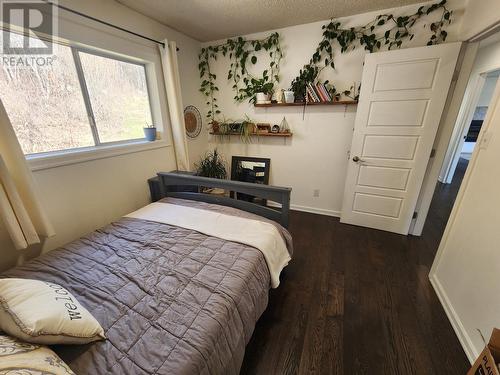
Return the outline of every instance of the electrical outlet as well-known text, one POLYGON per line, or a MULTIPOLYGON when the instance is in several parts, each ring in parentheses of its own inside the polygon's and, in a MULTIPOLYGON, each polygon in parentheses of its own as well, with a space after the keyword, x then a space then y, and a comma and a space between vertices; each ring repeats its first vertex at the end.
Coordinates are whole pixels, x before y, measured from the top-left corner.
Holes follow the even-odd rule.
POLYGON ((313 197, 319 197, 320 195, 320 190, 318 189, 314 189, 313 192, 313 197))

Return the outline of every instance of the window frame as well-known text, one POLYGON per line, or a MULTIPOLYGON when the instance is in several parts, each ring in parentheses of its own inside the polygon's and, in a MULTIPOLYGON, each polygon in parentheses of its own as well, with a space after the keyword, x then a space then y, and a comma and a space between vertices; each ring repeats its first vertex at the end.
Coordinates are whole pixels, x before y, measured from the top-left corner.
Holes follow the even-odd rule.
MULTIPOLYGON (((97 50, 91 48, 75 46, 70 44, 69 47, 72 53, 77 75, 80 85, 80 90, 82 94, 94 142, 94 148, 99 148, 107 146, 130 144, 134 144, 145 140, 145 137, 108 142, 101 142, 95 118, 85 75, 80 57, 80 53, 84 53, 127 63, 142 67, 146 83, 146 87, 150 116, 154 123, 154 113, 151 100, 152 96, 149 76, 147 70, 146 63, 140 62, 131 58, 116 55, 108 52, 97 50)), ((76 150, 76 147, 72 149, 60 150, 65 151, 76 150)), ((44 153, 49 154, 58 151, 44 153)), ((37 154, 29 154, 33 156, 37 154)))
MULTIPOLYGON (((148 141, 144 138, 140 138, 111 142, 101 142, 97 143, 93 146, 71 148, 60 150, 28 154, 24 154, 32 171, 40 171, 70 165, 94 161, 97 160, 140 152, 152 151, 163 148, 171 147, 171 143, 166 139, 160 139, 153 141, 148 141)), ((156 122, 155 117, 153 92, 151 82, 152 76, 148 69, 148 65, 153 63, 147 62, 141 59, 115 54, 115 53, 82 46, 69 42, 53 41, 53 42, 70 48, 72 52, 80 88, 92 133, 94 135, 93 126, 97 130, 93 114, 89 116, 88 108, 92 108, 88 89, 87 88, 82 65, 78 54, 81 52, 125 62, 135 64, 143 67, 145 75, 149 106, 152 122, 156 122), (82 83, 81 78, 85 86, 85 90, 81 87, 82 83)))
MULTIPOLYGON (((69 48, 71 52, 86 112, 94 142, 93 146, 67 148, 65 149, 24 154, 25 158, 34 166, 35 170, 45 169, 68 164, 74 164, 76 160, 80 160, 81 158, 74 156, 80 153, 84 155, 83 159, 90 160, 106 157, 169 146, 170 144, 165 140, 146 141, 146 137, 109 142, 100 142, 98 131, 93 112, 89 93, 79 53, 80 52, 141 66, 144 70, 150 115, 152 122, 155 123, 155 111, 153 105, 153 93, 151 89, 151 78, 146 65, 153 64, 141 59, 87 46, 66 40, 55 38, 53 35, 51 39, 39 35, 38 37, 54 44, 63 46, 69 48), (88 157, 92 152, 96 152, 96 155, 105 155, 94 158, 88 157), (67 163, 60 159, 66 155, 70 158, 67 163), (132 146, 130 152, 127 151, 125 146, 132 146), (52 157, 55 161, 53 163, 49 161, 52 157)), ((14 29, 9 29, 8 32, 24 35, 22 31, 18 31, 14 29)), ((6 31, 4 27, 0 25, 0 32, 6 31)))

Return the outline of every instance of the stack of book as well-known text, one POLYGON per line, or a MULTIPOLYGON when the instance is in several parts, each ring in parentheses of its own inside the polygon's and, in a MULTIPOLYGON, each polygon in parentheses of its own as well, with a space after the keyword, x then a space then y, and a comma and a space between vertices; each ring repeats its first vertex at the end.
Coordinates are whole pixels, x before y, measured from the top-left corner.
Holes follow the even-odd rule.
POLYGON ((307 102, 319 103, 324 102, 330 102, 334 100, 328 91, 324 83, 317 82, 316 84, 309 83, 306 88, 306 98, 307 102))

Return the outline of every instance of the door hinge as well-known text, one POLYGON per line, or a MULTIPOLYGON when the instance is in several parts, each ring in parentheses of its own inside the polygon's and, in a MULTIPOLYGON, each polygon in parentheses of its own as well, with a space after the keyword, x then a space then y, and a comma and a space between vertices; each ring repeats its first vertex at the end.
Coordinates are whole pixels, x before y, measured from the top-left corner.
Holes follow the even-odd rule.
POLYGON ((418 212, 414 212, 412 218, 415 219, 418 217, 418 212))
POLYGON ((432 149, 430 154, 429 158, 431 158, 435 157, 436 151, 436 149, 432 149))

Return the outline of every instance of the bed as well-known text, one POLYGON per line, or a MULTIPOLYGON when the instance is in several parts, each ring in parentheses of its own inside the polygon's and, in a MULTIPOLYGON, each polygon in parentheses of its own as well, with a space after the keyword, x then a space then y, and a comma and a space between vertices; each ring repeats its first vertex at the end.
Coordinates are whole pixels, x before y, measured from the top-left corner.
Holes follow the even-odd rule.
MULTIPOLYGON (((108 339, 86 345, 53 347, 57 354, 79 375, 90 374, 239 374, 245 349, 257 321, 267 305, 272 276, 265 253, 250 245, 217 237, 189 228, 151 220, 145 220, 138 214, 125 217, 74 242, 6 272, 1 276, 37 279, 60 284, 73 293, 101 324, 108 339)), ((233 221, 248 219, 260 225, 272 225, 284 242, 291 257, 292 251, 292 240, 287 230, 290 189, 228 181, 215 180, 172 173, 160 173, 162 199, 153 205, 158 209, 175 206, 175 210, 203 210, 208 215, 217 215, 233 221), (265 207, 227 197, 218 197, 175 188, 179 186, 216 187, 249 194, 274 201, 282 206, 278 209, 265 207)))

